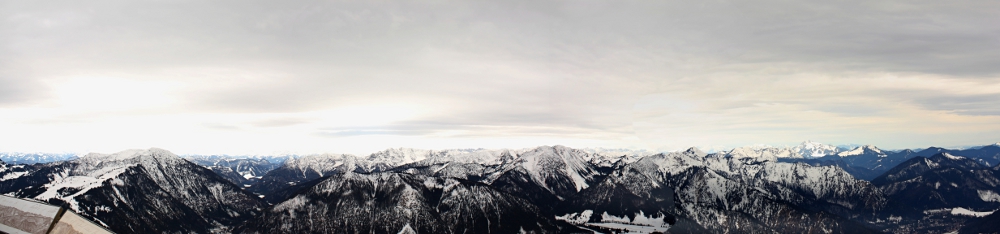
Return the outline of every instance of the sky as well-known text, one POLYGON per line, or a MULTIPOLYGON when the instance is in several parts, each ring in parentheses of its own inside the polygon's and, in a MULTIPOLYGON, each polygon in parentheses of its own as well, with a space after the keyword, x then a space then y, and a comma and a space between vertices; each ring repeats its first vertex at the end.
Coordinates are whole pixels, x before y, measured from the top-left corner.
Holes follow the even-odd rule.
POLYGON ((391 147, 434 149, 465 148, 520 148, 544 145, 640 149, 668 151, 688 148, 721 149, 755 144, 794 145, 806 140, 835 144, 872 144, 886 149, 991 144, 1000 140, 1000 2, 996 1, 575 1, 512 1, 63 1, 0 1, 0 151, 35 152, 115 152, 126 149, 158 147, 180 154, 368 153, 391 147))

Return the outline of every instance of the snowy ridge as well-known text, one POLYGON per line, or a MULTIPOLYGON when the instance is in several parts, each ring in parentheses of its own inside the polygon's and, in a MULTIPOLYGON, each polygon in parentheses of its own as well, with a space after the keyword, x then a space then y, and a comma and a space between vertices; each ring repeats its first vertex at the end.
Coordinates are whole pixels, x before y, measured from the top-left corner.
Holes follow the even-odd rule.
POLYGON ((753 158, 762 161, 775 161, 779 158, 804 158, 800 153, 791 148, 781 148, 762 145, 754 145, 756 146, 739 147, 727 152, 726 157, 733 158, 753 158))
POLYGON ((847 156, 870 155, 877 155, 884 158, 887 154, 880 149, 872 145, 864 145, 851 150, 838 153, 837 155, 843 157, 847 156))
POLYGON ((949 159, 954 160, 960 160, 965 159, 965 157, 957 156, 953 155, 949 153, 945 152, 946 153, 942 153, 943 156, 949 159))
POLYGON ((463 149, 435 150, 430 150, 407 148, 392 148, 373 153, 366 158, 366 161, 370 163, 378 170, 384 170, 389 168, 421 161, 427 160, 432 163, 439 162, 452 162, 475 163, 487 164, 496 163, 500 155, 505 151, 512 151, 510 150, 463 149))
POLYGON ((657 154, 657 152, 642 150, 618 149, 592 148, 579 149, 589 154, 583 156, 584 160, 585 160, 596 166, 603 167, 613 167, 617 164, 625 164, 632 163, 644 157, 657 154))
POLYGON ((799 145, 793 148, 793 149, 801 155, 807 157, 822 157, 828 155, 834 155, 840 152, 841 150, 840 148, 835 146, 807 140, 799 145))

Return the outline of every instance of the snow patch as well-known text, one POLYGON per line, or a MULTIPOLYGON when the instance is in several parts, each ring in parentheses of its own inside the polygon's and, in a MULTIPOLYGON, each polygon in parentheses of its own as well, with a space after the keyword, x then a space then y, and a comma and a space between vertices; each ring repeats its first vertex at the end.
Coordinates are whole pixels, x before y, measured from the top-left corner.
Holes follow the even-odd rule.
POLYGON ((416 233, 412 228, 408 222, 397 234, 416 234, 416 233))
POLYGON ((27 171, 24 171, 20 172, 14 172, 4 175, 1 179, 0 177, 0 181, 4 181, 18 178, 28 173, 27 171))
POLYGON ((961 160, 966 158, 961 156, 957 156, 947 153, 943 153, 943 157, 944 156, 949 159, 954 160, 961 160))
POLYGON ((994 191, 988 190, 977 190, 980 199, 986 202, 1000 202, 1000 194, 994 191))
POLYGON ((588 223, 587 225, 595 226, 600 227, 612 229, 627 230, 626 234, 627 233, 641 233, 666 232, 670 227, 656 227, 633 225, 617 223, 588 223))
POLYGON ((593 213, 593 210, 586 210, 580 213, 573 213, 567 214, 560 216, 556 216, 555 219, 557 220, 561 220, 574 224, 583 224, 588 222, 593 213))
POLYGON ((991 214, 996 211, 980 212, 973 211, 962 207, 956 207, 951 210, 951 214, 954 215, 959 215, 977 217, 983 217, 991 214))
POLYGON ((659 216, 655 216, 651 215, 647 216, 643 211, 638 212, 640 213, 636 213, 635 218, 631 219, 627 216, 617 217, 619 216, 610 215, 606 212, 602 213, 601 221, 605 223, 619 223, 626 224, 647 226, 654 227, 669 227, 669 224, 663 221, 665 215, 659 213, 659 216))

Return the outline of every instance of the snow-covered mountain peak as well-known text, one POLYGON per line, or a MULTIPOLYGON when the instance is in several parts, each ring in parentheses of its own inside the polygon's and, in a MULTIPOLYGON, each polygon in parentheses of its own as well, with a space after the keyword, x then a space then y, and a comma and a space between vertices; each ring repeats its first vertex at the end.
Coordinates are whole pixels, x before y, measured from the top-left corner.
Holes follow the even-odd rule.
POLYGON ((168 166, 181 164, 187 161, 167 150, 156 148, 152 148, 145 150, 135 149, 126 150, 111 154, 90 153, 85 156, 68 162, 73 162, 79 166, 74 168, 75 173, 92 174, 92 170, 101 169, 95 173, 101 174, 114 168, 121 168, 133 165, 141 164, 147 167, 155 167, 158 165, 164 165, 168 166))
POLYGON ((285 161, 283 167, 296 169, 302 171, 306 171, 310 170, 318 172, 326 171, 337 167, 344 164, 352 164, 351 167, 357 162, 357 157, 349 154, 319 154, 317 155, 310 155, 297 158, 289 159, 285 161))
POLYGON ((423 150, 425 149, 399 148, 391 148, 386 150, 380 151, 372 154, 367 157, 366 161, 374 165, 378 165, 388 168, 422 161, 426 163, 457 162, 468 163, 494 164, 498 162, 505 150, 469 149, 423 150))
POLYGON ((802 155, 790 148, 765 147, 757 146, 749 146, 745 147, 741 147, 733 149, 726 154, 726 157, 735 158, 753 158, 762 161, 773 161, 778 159, 776 158, 802 158, 802 155))
POLYGON ((886 156, 886 153, 873 145, 864 145, 851 150, 838 153, 837 155, 842 157, 845 156, 870 155, 874 155, 882 157, 886 156))
POLYGON ((550 188, 547 181, 551 181, 556 177, 569 179, 573 186, 572 188, 579 191, 590 186, 589 182, 592 182, 598 173, 592 164, 585 160, 592 155, 584 151, 575 149, 559 145, 555 146, 541 146, 531 150, 521 153, 511 166, 523 168, 536 183, 545 187, 559 195, 567 195, 559 192, 557 188, 550 188))
POLYGON ((427 150, 408 148, 390 148, 385 150, 373 153, 367 159, 372 162, 379 163, 385 163, 391 165, 400 165, 410 163, 427 159, 431 151, 427 150))
POLYGON ((828 155, 832 155, 840 152, 840 148, 835 146, 807 140, 803 142, 799 145, 793 148, 796 152, 803 156, 810 157, 820 157, 828 155))
POLYGON ((694 155, 699 157, 703 157, 707 155, 708 154, 701 150, 696 147, 691 147, 686 150, 683 152, 690 155, 694 155))

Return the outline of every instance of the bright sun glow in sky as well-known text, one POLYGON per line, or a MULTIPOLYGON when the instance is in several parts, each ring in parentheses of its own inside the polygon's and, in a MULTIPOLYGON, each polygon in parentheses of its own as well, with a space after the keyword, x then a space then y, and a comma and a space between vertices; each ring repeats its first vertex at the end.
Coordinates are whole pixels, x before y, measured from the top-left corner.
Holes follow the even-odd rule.
POLYGON ((826 2, 750 1, 665 1, 643 2, 589 1, 294 2, 250 4, 239 2, 174 1, 105 3, 6 1, 0 4, 0 151, 39 152, 116 152, 124 149, 158 147, 182 154, 368 153, 390 147, 437 148, 518 148, 558 144, 574 147, 629 148, 668 151, 694 146, 709 150, 756 144, 791 145, 807 140, 833 144, 873 144, 886 149, 990 144, 1000 140, 1000 33, 1000 2, 976 1, 959 4, 936 1, 848 1, 826 2))

